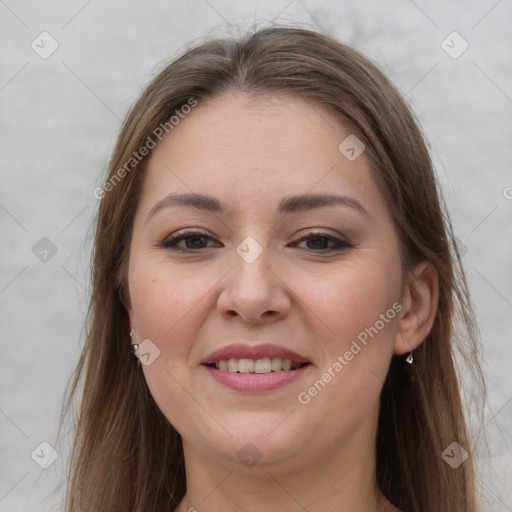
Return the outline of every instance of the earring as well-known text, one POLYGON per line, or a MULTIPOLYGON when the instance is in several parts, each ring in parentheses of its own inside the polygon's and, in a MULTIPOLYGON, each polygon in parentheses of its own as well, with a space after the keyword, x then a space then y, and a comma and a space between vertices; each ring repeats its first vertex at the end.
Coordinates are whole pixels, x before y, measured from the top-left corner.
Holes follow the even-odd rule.
MULTIPOLYGON (((134 356, 137 358, 138 362, 138 365, 140 368, 141 364, 140 360, 138 357, 136 353, 140 346, 139 344, 132 344, 134 352, 134 356)), ((133 335, 134 331, 133 328, 130 332, 130 337, 133 341, 133 335)))
POLYGON ((410 365, 412 365, 414 361, 413 354, 412 350, 408 355, 406 359, 406 362, 410 365))

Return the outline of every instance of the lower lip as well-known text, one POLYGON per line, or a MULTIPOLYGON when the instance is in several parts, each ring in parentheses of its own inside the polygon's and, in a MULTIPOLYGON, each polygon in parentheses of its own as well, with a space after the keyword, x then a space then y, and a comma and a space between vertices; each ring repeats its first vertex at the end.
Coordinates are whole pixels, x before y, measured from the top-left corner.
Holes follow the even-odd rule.
POLYGON ((307 371, 310 365, 306 365, 296 370, 271 372, 264 374, 254 374, 256 373, 247 374, 216 369, 209 366, 202 365, 216 381, 234 390, 242 392, 258 392, 274 390, 284 385, 292 382, 298 379, 307 371))

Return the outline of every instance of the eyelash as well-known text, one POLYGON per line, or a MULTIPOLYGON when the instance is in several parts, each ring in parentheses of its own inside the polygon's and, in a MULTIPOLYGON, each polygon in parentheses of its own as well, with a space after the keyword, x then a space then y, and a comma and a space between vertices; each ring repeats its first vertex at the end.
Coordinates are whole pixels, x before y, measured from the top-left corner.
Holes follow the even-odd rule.
MULTIPOLYGON (((169 238, 160 244, 162 248, 169 250, 178 251, 184 253, 190 253, 197 252, 203 248, 193 249, 178 247, 176 243, 189 238, 201 238, 214 239, 201 231, 189 231, 169 238)), ((322 254, 345 250, 354 247, 350 244, 343 240, 321 232, 312 232, 307 235, 299 239, 298 242, 302 242, 305 240, 315 239, 316 238, 325 239, 337 245, 331 248, 318 250, 308 249, 314 252, 322 254)))

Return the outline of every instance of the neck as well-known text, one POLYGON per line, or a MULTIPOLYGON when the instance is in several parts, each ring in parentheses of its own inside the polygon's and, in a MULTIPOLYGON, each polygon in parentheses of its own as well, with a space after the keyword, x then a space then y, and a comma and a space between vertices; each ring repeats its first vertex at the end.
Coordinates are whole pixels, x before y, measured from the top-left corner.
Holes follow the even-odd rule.
POLYGON ((339 512, 399 512, 380 492, 376 484, 374 447, 368 441, 368 433, 356 432, 341 450, 327 450, 321 454, 308 453, 304 450, 286 461, 266 465, 259 463, 249 469, 203 457, 184 441, 184 448, 188 491, 175 512, 199 512, 205 510, 212 512, 233 512, 237 511, 252 512, 264 510, 278 510, 282 512, 295 512, 305 510, 312 512, 335 510, 339 512))

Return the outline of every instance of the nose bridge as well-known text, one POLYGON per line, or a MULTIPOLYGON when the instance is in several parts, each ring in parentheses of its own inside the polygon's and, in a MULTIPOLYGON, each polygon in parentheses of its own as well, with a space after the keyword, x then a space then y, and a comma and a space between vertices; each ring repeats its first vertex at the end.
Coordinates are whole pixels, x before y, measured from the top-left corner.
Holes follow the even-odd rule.
MULTIPOLYGON (((232 284, 242 286, 246 285, 251 287, 251 291, 255 291, 258 287, 262 292, 264 286, 268 286, 271 279, 269 275, 271 272, 271 252, 268 247, 261 244, 252 236, 247 236, 235 249, 235 253, 233 256, 233 267, 232 284)), ((259 240, 263 239, 260 235, 259 240)))
POLYGON ((232 268, 220 297, 218 306, 222 313, 232 316, 234 311, 246 320, 256 322, 266 313, 271 311, 274 315, 286 312, 289 306, 287 296, 283 286, 272 270, 272 252, 268 247, 261 245, 253 236, 247 236, 235 249, 232 261, 232 268))

